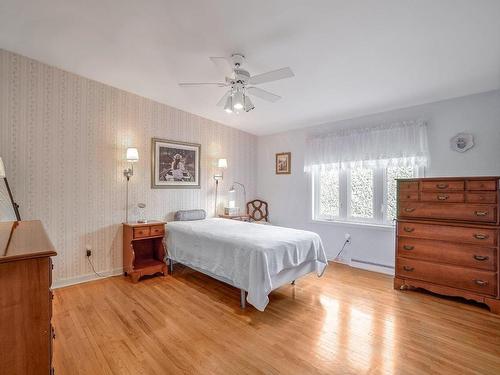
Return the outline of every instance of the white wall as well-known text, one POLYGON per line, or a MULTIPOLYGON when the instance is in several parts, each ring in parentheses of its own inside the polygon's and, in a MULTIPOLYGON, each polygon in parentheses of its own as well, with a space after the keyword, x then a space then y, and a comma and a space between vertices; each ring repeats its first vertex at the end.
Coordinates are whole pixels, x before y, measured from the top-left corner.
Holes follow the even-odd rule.
POLYGON ((305 142, 308 135, 325 133, 333 129, 374 126, 403 120, 424 119, 428 121, 429 129, 430 164, 426 171, 426 176, 455 176, 500 175, 500 90, 475 95, 362 117, 258 138, 258 156, 257 191, 260 198, 268 201, 270 208, 270 217, 274 224, 315 231, 321 235, 330 260, 338 253, 344 241, 344 233, 349 232, 352 236, 352 244, 347 247, 345 259, 351 259, 384 266, 380 267, 354 262, 353 265, 392 272, 394 261, 394 229, 386 228, 314 222, 311 219, 311 194, 309 184, 309 176, 303 172, 305 142), (472 132, 475 137, 475 147, 462 154, 450 150, 449 141, 457 132, 472 132), (275 152, 292 152, 292 175, 275 175, 275 152))
POLYGON ((256 147, 258 142, 255 136, 176 109, 58 69, 0 49, 0 156, 4 160, 10 183, 24 220, 41 219, 58 253, 55 259, 55 280, 58 285, 94 277, 84 255, 86 244, 92 245, 94 262, 97 270, 104 273, 120 273, 122 265, 122 237, 121 222, 125 220, 126 181, 123 175, 125 150, 127 146, 137 146, 141 160, 135 165, 130 184, 131 220, 136 216, 133 209, 139 201, 147 204, 148 219, 171 219, 173 212, 180 209, 205 208, 211 216, 214 211, 214 175, 217 158, 224 157, 228 159, 229 167, 220 186, 221 204, 227 197, 227 192, 233 180, 240 181, 246 185, 249 199, 255 195, 256 147), (201 189, 151 189, 150 181, 151 137, 201 143, 201 189))

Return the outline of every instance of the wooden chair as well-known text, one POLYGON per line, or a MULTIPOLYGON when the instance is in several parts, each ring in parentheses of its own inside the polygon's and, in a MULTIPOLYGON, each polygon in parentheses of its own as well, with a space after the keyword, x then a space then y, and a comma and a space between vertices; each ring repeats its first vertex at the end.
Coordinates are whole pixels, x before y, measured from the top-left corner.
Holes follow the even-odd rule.
POLYGON ((263 222, 267 223, 269 222, 268 218, 269 214, 268 207, 268 203, 264 201, 258 199, 254 199, 246 204, 247 208, 247 213, 249 216, 250 221, 257 222, 263 222))

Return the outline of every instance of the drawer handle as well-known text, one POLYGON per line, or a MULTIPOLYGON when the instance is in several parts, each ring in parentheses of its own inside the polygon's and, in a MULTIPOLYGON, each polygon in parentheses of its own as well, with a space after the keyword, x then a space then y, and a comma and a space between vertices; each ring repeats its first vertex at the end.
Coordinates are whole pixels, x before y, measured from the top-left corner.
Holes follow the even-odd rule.
POLYGON ((473 237, 480 240, 488 239, 489 237, 488 235, 482 234, 474 234, 473 237))
POLYGON ((443 201, 447 200, 449 197, 449 195, 438 195, 437 198, 438 200, 443 201))
POLYGON ((488 285, 488 282, 486 281, 481 280, 477 279, 473 281, 475 282, 475 283, 480 286, 484 286, 488 285))
POLYGON ((414 246, 409 245, 405 245, 402 247, 406 250, 410 250, 409 251, 414 249, 414 246))
POLYGON ((474 255, 473 258, 476 260, 481 261, 485 261, 489 259, 489 257, 487 256, 478 255, 474 255))
POLYGON ((478 216, 486 216, 488 215, 488 211, 475 211, 475 215, 478 216))
POLYGON ((407 212, 412 212, 416 209, 414 208, 404 208, 404 211, 407 212))
POLYGON ((410 272, 414 270, 414 267, 407 266, 403 266, 403 268, 405 271, 409 271, 410 272))
POLYGON ((404 231, 410 233, 414 231, 416 229, 412 227, 404 227, 404 229, 403 227, 404 231))
POLYGON ((411 199, 411 195, 406 195, 406 199, 411 199))
POLYGON ((449 185, 447 184, 439 183, 441 184, 437 184, 436 187, 439 189, 445 189, 449 187, 449 185))

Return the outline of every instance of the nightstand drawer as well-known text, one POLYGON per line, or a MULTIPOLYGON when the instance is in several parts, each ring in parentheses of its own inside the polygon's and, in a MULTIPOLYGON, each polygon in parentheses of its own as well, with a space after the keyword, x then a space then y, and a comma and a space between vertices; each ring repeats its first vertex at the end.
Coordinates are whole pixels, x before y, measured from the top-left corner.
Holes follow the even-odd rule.
POLYGON ((154 226, 150 227, 150 235, 153 236, 162 235, 165 233, 165 229, 163 225, 157 225, 159 226, 154 226))
POLYGON ((150 237, 150 227, 140 227, 138 228, 134 228, 133 230, 133 234, 134 238, 150 237))

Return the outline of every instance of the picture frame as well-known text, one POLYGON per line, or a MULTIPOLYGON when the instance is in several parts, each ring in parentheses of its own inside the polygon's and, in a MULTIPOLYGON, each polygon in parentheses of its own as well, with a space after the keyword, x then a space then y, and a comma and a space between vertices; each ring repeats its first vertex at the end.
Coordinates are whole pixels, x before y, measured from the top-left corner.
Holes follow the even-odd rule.
POLYGON ((291 174, 291 152, 284 152, 280 153, 276 153, 276 167, 275 165, 277 175, 286 174, 291 174))
POLYGON ((156 138, 152 138, 151 149, 151 188, 155 189, 162 188, 169 188, 200 189, 200 172, 201 144, 183 142, 156 138))

